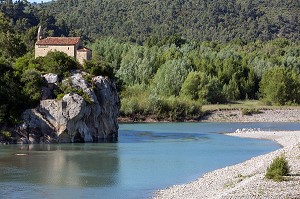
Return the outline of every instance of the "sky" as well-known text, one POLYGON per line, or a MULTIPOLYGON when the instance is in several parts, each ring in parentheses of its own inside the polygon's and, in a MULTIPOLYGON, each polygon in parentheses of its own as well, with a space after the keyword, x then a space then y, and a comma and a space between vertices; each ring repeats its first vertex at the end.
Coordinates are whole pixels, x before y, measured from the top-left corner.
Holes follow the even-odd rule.
POLYGON ((28 0, 28 2, 33 3, 33 2, 40 3, 43 1, 44 2, 48 2, 52 0, 28 0))

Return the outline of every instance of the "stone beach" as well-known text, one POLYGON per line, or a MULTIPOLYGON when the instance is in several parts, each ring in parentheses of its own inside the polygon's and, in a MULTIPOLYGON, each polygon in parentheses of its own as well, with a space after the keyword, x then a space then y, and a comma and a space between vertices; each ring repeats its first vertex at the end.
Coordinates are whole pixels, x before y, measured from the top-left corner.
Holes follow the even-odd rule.
POLYGON ((279 109, 259 110, 261 112, 257 114, 245 115, 243 115, 241 110, 224 110, 214 111, 210 114, 201 119, 201 121, 210 122, 300 122, 300 108, 297 108, 293 109, 279 109))
POLYGON ((185 198, 190 199, 197 198, 300 198, 300 131, 261 131, 258 129, 242 129, 226 135, 250 138, 263 139, 267 139, 275 141, 280 144, 283 148, 267 154, 252 158, 242 163, 216 170, 208 173, 196 180, 190 183, 181 185, 175 185, 166 189, 156 192, 154 198, 159 199, 166 199, 185 198), (288 162, 290 169, 290 175, 285 177, 284 182, 275 182, 265 178, 265 174, 268 167, 274 158, 281 155, 284 155, 288 162))

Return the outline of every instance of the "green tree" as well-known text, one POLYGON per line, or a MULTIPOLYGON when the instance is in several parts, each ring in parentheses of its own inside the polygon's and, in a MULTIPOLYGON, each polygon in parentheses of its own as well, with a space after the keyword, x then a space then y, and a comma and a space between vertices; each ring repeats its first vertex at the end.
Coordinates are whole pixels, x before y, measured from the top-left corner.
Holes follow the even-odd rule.
POLYGON ((20 77, 26 70, 31 69, 37 69, 39 70, 36 63, 35 64, 35 59, 33 54, 32 53, 28 53, 23 56, 18 58, 13 65, 15 75, 20 77))
POLYGON ((13 73, 13 69, 10 63, 5 59, 1 57, 0 58, 0 126, 1 128, 1 124, 13 123, 16 121, 20 114, 22 110, 23 110, 22 105, 25 101, 21 94, 21 90, 19 86, 19 79, 15 78, 13 73))
POLYGON ((148 84, 149 82, 153 77, 157 70, 160 58, 159 57, 160 48, 154 47, 150 48, 138 46, 133 46, 124 56, 121 62, 120 68, 117 72, 117 76, 127 85, 131 86, 135 84, 148 84))
POLYGON ((273 103, 283 105, 292 100, 291 97, 291 92, 293 89, 294 82, 288 70, 288 69, 281 67, 275 67, 268 70, 263 74, 262 79, 260 83, 260 90, 261 96, 264 100, 269 101, 273 103))
POLYGON ((1 48, 0 51, 0 55, 4 56, 8 58, 15 58, 24 55, 26 52, 26 47, 22 40, 21 39, 20 35, 16 33, 13 29, 12 25, 9 23, 9 19, 5 17, 3 13, 0 12, 0 44, 1 48))
POLYGON ((201 80, 203 81, 201 78, 203 77, 203 73, 199 72, 197 72, 193 71, 189 73, 182 86, 180 93, 181 96, 186 97, 189 99, 196 100, 200 99, 199 98, 199 93, 201 85, 201 80))
POLYGON ((41 97, 41 87, 43 84, 43 80, 41 76, 41 73, 33 69, 29 69, 24 72, 21 77, 21 83, 23 84, 22 91, 27 98, 29 99, 28 104, 33 105, 35 105, 40 101, 41 97))
POLYGON ((210 77, 207 84, 204 88, 207 91, 201 93, 206 95, 201 96, 200 94, 200 98, 202 98, 204 102, 205 101, 212 104, 221 103, 227 102, 226 101, 225 96, 224 96, 222 88, 223 85, 222 84, 217 77, 210 77))
POLYGON ((152 84, 152 88, 155 93, 166 96, 172 96, 170 95, 178 96, 180 92, 182 85, 191 69, 191 65, 186 61, 182 59, 176 59, 174 60, 169 60, 159 68, 155 76, 152 84))

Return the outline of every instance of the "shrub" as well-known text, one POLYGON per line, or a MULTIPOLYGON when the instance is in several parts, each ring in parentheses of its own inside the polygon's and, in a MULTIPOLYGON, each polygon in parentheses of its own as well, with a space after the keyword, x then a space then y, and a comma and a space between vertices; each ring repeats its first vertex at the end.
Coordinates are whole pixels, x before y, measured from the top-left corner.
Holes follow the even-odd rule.
POLYGON ((268 168, 265 176, 267 177, 265 178, 271 179, 275 181, 283 181, 283 176, 287 175, 289 171, 289 168, 288 163, 286 159, 283 155, 276 157, 272 162, 270 166, 268 168))
POLYGON ((92 75, 99 76, 99 75, 111 77, 114 77, 114 72, 112 67, 109 63, 102 61, 96 61, 92 60, 94 61, 85 61, 83 67, 84 70, 92 75))
POLYGON ((80 67, 78 63, 75 59, 62 52, 56 51, 52 52, 51 50, 45 57, 39 57, 36 59, 37 67, 40 67, 43 72, 48 73, 53 73, 57 74, 61 77, 66 77, 69 75, 69 71, 72 70, 79 69, 80 67))
POLYGON ((12 137, 11 132, 7 131, 2 131, 2 136, 3 140, 8 141, 11 137, 11 135, 12 137))
POLYGON ((244 115, 248 115, 257 114, 261 113, 259 109, 253 109, 255 108, 247 109, 249 108, 244 108, 241 110, 243 116, 244 115))

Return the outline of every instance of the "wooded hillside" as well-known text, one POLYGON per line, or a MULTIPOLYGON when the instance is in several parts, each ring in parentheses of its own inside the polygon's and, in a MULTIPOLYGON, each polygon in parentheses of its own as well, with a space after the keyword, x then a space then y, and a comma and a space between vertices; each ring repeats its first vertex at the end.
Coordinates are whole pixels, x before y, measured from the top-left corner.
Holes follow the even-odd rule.
POLYGON ((83 35, 87 38, 93 39, 105 36, 112 36, 123 40, 141 43, 150 36, 158 37, 160 39, 170 35, 177 34, 188 40, 195 40, 200 41, 215 40, 226 42, 231 40, 240 39, 246 41, 253 41, 258 39, 264 41, 280 37, 296 40, 300 38, 300 22, 298 16, 300 12, 300 4, 299 0, 214 0, 207 1, 203 0, 113 0, 58 0, 44 6, 50 15, 56 16, 58 21, 64 21, 69 28, 71 35, 83 35))

